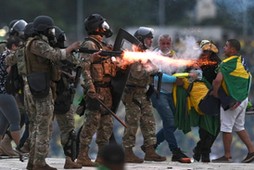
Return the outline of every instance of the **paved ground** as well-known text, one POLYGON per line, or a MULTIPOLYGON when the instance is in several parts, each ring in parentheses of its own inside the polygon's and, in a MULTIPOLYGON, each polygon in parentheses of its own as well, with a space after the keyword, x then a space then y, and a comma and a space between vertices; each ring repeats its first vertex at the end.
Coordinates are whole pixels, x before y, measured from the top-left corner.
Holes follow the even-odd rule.
MULTIPOLYGON (((126 170, 178 170, 254 170, 254 163, 247 164, 239 163, 220 163, 222 164, 214 163, 203 163, 195 162, 190 164, 186 164, 171 162, 166 162, 159 163, 151 162, 146 162, 142 164, 127 164, 126 166, 126 170)), ((23 162, 21 162, 17 159, 0 159, 0 170, 25 170, 26 165, 27 161, 23 162)), ((48 158, 47 161, 50 165, 59 169, 59 170, 63 170, 64 160, 65 159, 59 158, 48 158)), ((82 169, 90 170, 94 170, 97 168, 88 168, 83 167, 82 169)))

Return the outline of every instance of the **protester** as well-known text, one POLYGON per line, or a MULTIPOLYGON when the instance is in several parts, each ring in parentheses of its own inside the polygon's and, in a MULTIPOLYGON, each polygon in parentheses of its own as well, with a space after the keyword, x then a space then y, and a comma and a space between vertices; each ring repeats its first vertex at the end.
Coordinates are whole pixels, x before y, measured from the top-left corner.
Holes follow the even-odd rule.
MULTIPOLYGON (((202 51, 199 57, 196 62, 185 70, 190 77, 182 78, 179 81, 177 86, 174 86, 173 93, 173 97, 176 108, 175 119, 175 123, 177 127, 185 133, 192 131, 191 127, 199 126, 199 134, 200 140, 194 150, 194 159, 197 161, 210 162, 209 154, 210 154, 212 145, 218 133, 219 123, 218 114, 219 116, 219 109, 214 109, 219 107, 217 100, 210 102, 208 106, 204 109, 200 109, 200 104, 207 95, 212 86, 211 83, 215 76, 215 69, 219 62, 219 58, 216 54, 218 51, 217 47, 211 42, 206 40, 206 43, 207 44, 203 44, 205 41, 202 41, 200 48, 202 51), (210 111, 208 115, 208 111, 210 111)), ((196 49, 199 50, 199 48, 196 49)))
MULTIPOLYGON (((7 138, 12 138, 16 144, 17 145, 19 144, 20 136, 20 115, 17 104, 14 97, 10 94, 7 93, 5 84, 7 77, 9 68, 5 63, 5 57, 9 54, 11 49, 15 51, 19 45, 20 41, 21 40, 17 37, 11 37, 7 39, 7 43, 6 45, 8 49, 3 54, 2 52, 0 60, 1 64, 0 65, 0 76, 1 80, 0 87, 0 105, 1 109, 0 114, 0 142, 3 142, 2 139, 8 127, 10 132, 10 137, 7 138)), ((0 149, 3 154, 7 154, 10 155, 10 149, 12 152, 12 148, 7 149, 9 148, 3 147, 8 145, 1 143, 0 149)))
MULTIPOLYGON (((178 146, 176 138, 174 133, 176 129, 176 127, 174 121, 174 116, 175 108, 173 103, 172 92, 173 85, 177 80, 178 79, 174 76, 169 75, 164 72, 162 72, 162 78, 160 84, 161 82, 161 88, 159 92, 153 94, 151 98, 153 106, 157 111, 159 114, 162 121, 163 128, 162 128, 158 131, 156 135, 157 141, 155 147, 157 148, 162 142, 166 140, 168 144, 168 146, 172 153, 172 159, 170 160, 174 161, 185 162, 186 159, 181 159, 184 158, 188 158, 181 150, 178 146)), ((167 34, 163 34, 159 36, 158 41, 158 48, 153 51, 155 51, 160 55, 171 58, 176 56, 175 52, 172 48, 172 41, 171 37, 167 34)), ((155 77, 155 81, 154 83, 155 89, 158 89, 158 77, 155 77)))
POLYGON ((246 146, 248 150, 248 154, 242 161, 242 163, 251 163, 254 159, 254 146, 247 132, 244 127, 245 121, 245 112, 248 102, 248 97, 250 85, 251 75, 246 69, 240 54, 241 46, 238 40, 234 39, 228 39, 224 47, 224 53, 226 58, 224 59, 219 67, 219 70, 215 79, 213 82, 213 89, 210 94, 216 97, 219 97, 222 103, 220 88, 222 88, 234 102, 229 104, 229 108, 226 108, 221 105, 220 112, 220 119, 221 125, 220 130, 222 134, 224 149, 224 155, 212 161, 217 163, 226 162, 232 162, 231 147, 233 137, 231 132, 235 131, 241 140, 246 146))
MULTIPOLYGON (((201 121, 199 125, 199 136, 200 140, 198 141, 196 146, 193 150, 194 154, 193 157, 196 161, 209 162, 210 162, 210 158, 211 148, 219 132, 219 123, 215 126, 213 127, 215 131, 213 134, 207 130, 211 122, 219 122, 219 109, 218 112, 214 112, 213 115, 208 115, 204 113, 206 115, 201 115, 201 121)), ((202 74, 204 79, 209 85, 210 86, 212 85, 212 81, 215 79, 216 75, 216 70, 218 66, 221 61, 217 54, 219 53, 218 49, 214 43, 208 40, 202 40, 199 45, 202 50, 202 52, 198 60, 197 59, 197 64, 200 64, 200 69, 202 70, 202 74)), ((212 110, 208 105, 206 109, 207 110, 212 110)), ((212 107, 212 102, 211 105, 212 107)))
MULTIPOLYGON (((18 108, 21 115, 20 122, 20 127, 22 128, 24 124, 27 117, 26 112, 24 108, 23 101, 22 85, 23 84, 18 81, 22 78, 18 76, 17 65, 17 60, 15 56, 16 53, 18 53, 20 47, 23 46, 24 36, 24 29, 27 24, 23 19, 19 19, 21 20, 14 20, 10 22, 8 36, 9 34, 9 40, 14 39, 18 40, 18 43, 12 47, 8 47, 11 49, 10 51, 5 53, 6 57, 5 58, 5 63, 8 67, 8 74, 5 83, 5 85, 7 93, 12 95, 15 97, 18 108)), ((4 154, 10 156, 18 156, 18 155, 12 148, 11 143, 12 139, 9 131, 7 130, 5 135, 0 145, 2 149, 2 153, 0 154, 4 154)))

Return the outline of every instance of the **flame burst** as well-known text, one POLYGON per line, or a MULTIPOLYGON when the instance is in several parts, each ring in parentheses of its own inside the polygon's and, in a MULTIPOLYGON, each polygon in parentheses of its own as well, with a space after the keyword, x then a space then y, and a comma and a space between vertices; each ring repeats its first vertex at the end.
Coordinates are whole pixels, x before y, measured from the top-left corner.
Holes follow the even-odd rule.
POLYGON ((165 64, 169 66, 180 67, 185 66, 192 65, 195 60, 179 59, 166 57, 158 54, 154 52, 138 52, 124 51, 123 58, 122 58, 124 61, 129 63, 130 64, 139 61, 143 63, 145 63, 149 60, 151 60, 155 65, 158 63, 165 64))
POLYGON ((158 53, 154 52, 138 52, 128 51, 124 51, 123 56, 122 54, 121 62, 123 65, 127 65, 131 64, 135 62, 140 62, 145 63, 149 60, 155 65, 163 71, 167 73, 171 73, 176 71, 178 68, 189 67, 199 67, 203 65, 212 65, 217 64, 217 63, 213 61, 209 61, 207 58, 199 59, 191 59, 175 58, 171 58, 160 55, 158 53))

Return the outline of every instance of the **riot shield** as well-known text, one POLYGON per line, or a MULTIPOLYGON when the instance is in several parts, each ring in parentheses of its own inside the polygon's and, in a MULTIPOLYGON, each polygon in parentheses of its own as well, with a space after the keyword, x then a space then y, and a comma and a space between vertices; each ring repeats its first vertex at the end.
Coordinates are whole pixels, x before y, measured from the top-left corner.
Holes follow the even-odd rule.
MULTIPOLYGON (((112 92, 113 100, 112 111, 116 113, 118 109, 118 107, 120 103, 125 86, 127 79, 129 74, 130 66, 128 66, 127 69, 118 71, 116 75, 112 80, 111 83, 113 88, 112 92)), ((141 42, 129 33, 123 29, 120 28, 119 30, 114 44, 113 51, 120 51, 126 49, 131 49, 133 45, 140 46, 142 45, 141 42)))
MULTIPOLYGON (((117 72, 116 76, 112 79, 111 83, 112 87, 112 94, 113 98, 112 111, 116 114, 121 100, 124 89, 129 75, 130 70, 130 66, 128 66, 125 70, 121 70, 117 72)), ((133 45, 139 46, 140 47, 142 46, 141 42, 129 33, 126 31, 120 28, 116 37, 113 49, 115 51, 120 51, 126 49, 131 49, 133 45)), ((115 139, 113 132, 110 138, 110 143, 117 143, 115 139)))

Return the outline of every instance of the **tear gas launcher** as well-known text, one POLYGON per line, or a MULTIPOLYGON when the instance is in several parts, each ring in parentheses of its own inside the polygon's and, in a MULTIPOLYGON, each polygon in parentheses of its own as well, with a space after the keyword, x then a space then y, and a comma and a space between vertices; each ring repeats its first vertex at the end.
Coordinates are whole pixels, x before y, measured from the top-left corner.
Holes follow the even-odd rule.
POLYGON ((104 56, 121 56, 123 53, 123 51, 112 51, 98 50, 94 50, 86 48, 81 48, 76 51, 74 52, 83 53, 92 54, 98 52, 99 52, 99 55, 104 56))

